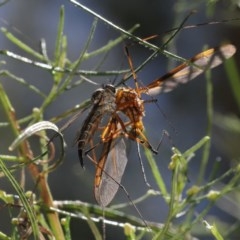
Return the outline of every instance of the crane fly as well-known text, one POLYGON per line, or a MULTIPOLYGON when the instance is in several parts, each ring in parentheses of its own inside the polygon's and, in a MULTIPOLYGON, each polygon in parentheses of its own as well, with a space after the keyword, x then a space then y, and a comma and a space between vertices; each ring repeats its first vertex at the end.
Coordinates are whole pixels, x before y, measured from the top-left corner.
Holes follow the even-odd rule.
POLYGON ((131 60, 129 60, 129 64, 132 71, 135 82, 135 89, 126 87, 116 88, 109 84, 95 91, 92 97, 93 106, 84 122, 76 141, 78 146, 78 153, 81 165, 83 166, 83 159, 86 154, 96 165, 94 189, 95 198, 99 205, 103 207, 107 206, 112 200, 117 192, 128 160, 126 154, 126 146, 123 138, 128 138, 138 143, 151 150, 153 153, 157 153, 143 133, 144 125, 142 120, 144 116, 144 104, 145 102, 142 98, 142 94, 153 95, 171 91, 179 85, 186 83, 199 75, 208 69, 216 67, 235 54, 236 50, 235 45, 227 44, 220 47, 209 49, 198 54, 186 62, 173 69, 173 70, 144 87, 139 87, 135 75, 131 60), (98 130, 102 130, 98 144, 93 145, 93 138, 98 130), (95 146, 102 146, 99 157, 96 157, 95 146), (107 116, 107 124, 104 128, 100 126, 102 121, 107 116), (85 148, 90 145, 92 146, 88 149, 85 148), (89 152, 93 152, 91 157, 89 152))

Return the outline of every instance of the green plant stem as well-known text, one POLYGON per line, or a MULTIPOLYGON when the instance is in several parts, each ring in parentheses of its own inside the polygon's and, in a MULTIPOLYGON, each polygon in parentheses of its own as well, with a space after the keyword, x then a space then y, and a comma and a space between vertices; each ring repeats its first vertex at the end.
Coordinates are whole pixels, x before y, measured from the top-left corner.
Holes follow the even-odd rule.
POLYGON ((96 17, 103 22, 109 26, 110 26, 116 30, 134 41, 135 41, 141 45, 142 45, 147 48, 151 49, 156 52, 154 52, 152 58, 158 54, 160 52, 161 52, 167 56, 170 57, 172 57, 180 61, 185 62, 186 62, 186 59, 183 58, 175 55, 170 52, 166 50, 161 47, 156 46, 132 34, 128 31, 118 26, 112 22, 108 20, 92 10, 80 3, 74 0, 68 0, 78 7, 83 9, 85 11, 96 17))
POLYGON ((30 54, 38 59, 43 61, 45 60, 43 55, 42 55, 37 52, 21 41, 12 34, 13 33, 8 32, 5 28, 1 28, 2 33, 13 43, 23 50, 24 51, 30 54))
MULTIPOLYGON (((53 206, 53 200, 47 181, 47 176, 40 173, 37 166, 35 164, 31 163, 31 160, 35 158, 34 157, 29 145, 27 141, 23 141, 25 142, 21 143, 19 149, 19 153, 20 157, 24 158, 26 163, 28 163, 28 168, 30 172, 32 177, 37 184, 42 199, 45 205, 49 207, 53 206)), ((16 137, 20 134, 20 126, 19 126, 15 115, 15 111, 11 104, 11 103, 3 88, 1 84, 0 85, 0 101, 9 120, 11 128, 13 132, 16 137)), ((59 215, 55 212, 51 212, 47 214, 47 216, 48 220, 54 235, 58 240, 64 240, 64 236, 61 225, 58 216, 59 215)))
POLYGON ((145 148, 144 151, 146 157, 151 168, 151 170, 157 184, 162 195, 166 201, 167 202, 169 202, 169 195, 167 191, 166 186, 159 170, 155 160, 152 153, 149 149, 145 148))
MULTIPOLYGON (((212 71, 208 70, 205 75, 206 75, 207 83, 206 89, 207 99, 207 104, 206 108, 207 110, 207 124, 206 135, 211 137, 212 130, 213 114, 213 88, 211 80, 211 72, 212 71)), ((207 141, 204 147, 203 152, 200 169, 198 176, 197 183, 200 185, 204 179, 204 175, 206 171, 207 164, 209 157, 211 144, 211 140, 209 138, 209 141, 207 141)))
POLYGON ((234 96, 235 100, 236 104, 237 102, 238 109, 240 109, 240 93, 239 95, 240 89, 240 78, 239 69, 238 65, 237 65, 235 60, 231 58, 224 64, 226 72, 228 76, 230 86, 234 96))

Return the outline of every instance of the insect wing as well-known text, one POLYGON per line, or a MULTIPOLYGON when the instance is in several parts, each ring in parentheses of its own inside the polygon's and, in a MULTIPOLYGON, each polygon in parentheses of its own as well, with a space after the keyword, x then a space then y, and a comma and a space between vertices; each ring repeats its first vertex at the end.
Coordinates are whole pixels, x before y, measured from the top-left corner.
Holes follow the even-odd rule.
POLYGON ((163 92, 167 92, 171 91, 176 88, 179 84, 183 84, 195 78, 201 74, 205 71, 210 68, 214 68, 223 63, 224 60, 229 58, 233 56, 236 51, 236 46, 229 44, 227 44, 220 47, 216 48, 209 49, 198 54, 191 58, 188 63, 185 63, 175 68, 171 71, 165 75, 146 86, 145 92, 150 95, 154 95, 159 94, 163 92))
POLYGON ((99 205, 103 207, 107 206, 112 200, 116 194, 120 185, 121 180, 128 160, 126 154, 126 146, 124 141, 122 138, 118 138, 104 144, 102 157, 99 161, 97 167, 95 179, 95 185, 94 190, 95 198, 99 205))

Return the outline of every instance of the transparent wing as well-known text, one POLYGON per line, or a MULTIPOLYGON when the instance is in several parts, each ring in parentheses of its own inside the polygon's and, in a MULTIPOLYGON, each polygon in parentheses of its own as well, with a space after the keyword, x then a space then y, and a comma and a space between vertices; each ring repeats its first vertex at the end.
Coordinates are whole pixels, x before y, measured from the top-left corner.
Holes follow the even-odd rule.
POLYGON ((95 177, 95 181, 94 192, 96 200, 100 206, 104 207, 108 205, 112 200, 116 194, 120 185, 121 180, 125 170, 126 165, 128 160, 126 154, 126 146, 124 141, 121 136, 118 138, 104 143, 103 150, 101 157, 98 163, 95 177))
POLYGON ((229 44, 227 44, 220 47, 216 48, 209 49, 198 54, 191 58, 188 63, 185 63, 175 68, 171 71, 165 75, 157 79, 148 85, 146 86, 145 90, 141 88, 141 91, 146 93, 150 95, 154 95, 159 94, 163 92, 167 92, 171 91, 179 85, 186 83, 201 74, 205 71, 210 68, 214 68, 223 63, 224 60, 229 58, 233 56, 236 51, 236 46, 229 44))

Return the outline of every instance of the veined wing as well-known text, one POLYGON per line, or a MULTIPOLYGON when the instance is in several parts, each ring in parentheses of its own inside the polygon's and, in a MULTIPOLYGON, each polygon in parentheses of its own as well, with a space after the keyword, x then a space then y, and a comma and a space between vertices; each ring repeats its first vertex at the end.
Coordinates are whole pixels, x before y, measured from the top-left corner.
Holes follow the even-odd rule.
POLYGON ((109 141, 109 142, 104 144, 104 148, 105 154, 100 160, 97 167, 95 178, 95 183, 94 190, 95 198, 99 205, 103 207, 107 206, 112 200, 116 194, 120 185, 121 180, 125 170, 126 165, 128 160, 126 154, 126 146, 124 141, 122 138, 118 138, 113 141, 109 141))
MULTIPOLYGON (((109 140, 103 144, 102 152, 100 156, 101 156, 97 163, 96 162, 97 167, 96 171, 94 189, 95 198, 99 205, 103 207, 107 206, 112 200, 116 194, 120 185, 121 180, 124 173, 127 162, 128 161, 126 153, 126 146, 124 141, 122 137, 118 137, 109 140)), ((112 126, 112 130, 109 133, 116 131, 118 126, 115 118, 113 118, 111 122, 112 126)))
POLYGON ((196 55, 192 58, 186 63, 180 65, 169 72, 163 76, 155 80, 144 88, 141 88, 140 91, 150 95, 154 95, 159 94, 163 92, 167 92, 171 91, 179 85, 186 83, 201 74, 205 71, 210 68, 214 68, 223 63, 224 60, 229 58, 233 56, 236 51, 236 47, 231 44, 227 44, 216 48, 212 48, 202 52, 196 55))

